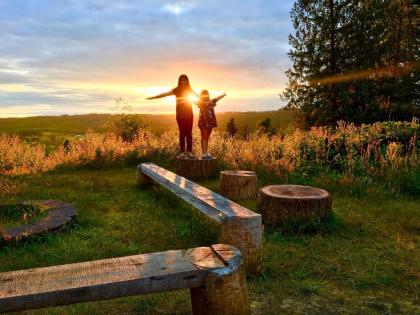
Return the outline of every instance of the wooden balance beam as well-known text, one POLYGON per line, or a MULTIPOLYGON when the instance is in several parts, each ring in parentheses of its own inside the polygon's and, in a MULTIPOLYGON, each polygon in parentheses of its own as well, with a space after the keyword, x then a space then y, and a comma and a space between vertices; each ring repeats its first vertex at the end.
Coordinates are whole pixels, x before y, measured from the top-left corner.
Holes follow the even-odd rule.
POLYGON ((207 247, 201 247, 185 250, 176 250, 93 261, 48 267, 0 273, 0 313, 11 312, 92 301, 104 300, 143 294, 184 289, 190 289, 193 314, 250 314, 250 308, 244 273, 241 266, 242 260, 240 252, 234 247, 229 245, 218 244, 207 247))
POLYGON ((138 166, 137 171, 137 183, 142 186, 153 181, 161 185, 175 194, 217 222, 221 224, 222 228, 221 231, 220 242, 233 245, 239 249, 243 257, 246 270, 251 273, 260 273, 262 266, 262 236, 263 232, 261 215, 253 212, 226 198, 183 177, 151 163, 143 163, 138 166))

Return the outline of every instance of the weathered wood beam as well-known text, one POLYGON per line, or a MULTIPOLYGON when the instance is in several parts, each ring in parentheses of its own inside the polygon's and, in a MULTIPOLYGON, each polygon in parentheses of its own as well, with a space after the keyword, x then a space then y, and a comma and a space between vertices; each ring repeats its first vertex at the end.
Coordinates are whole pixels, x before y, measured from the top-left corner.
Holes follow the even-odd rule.
MULTIPOLYGON (((244 301, 248 301, 248 297, 241 267, 242 262, 240 252, 235 248, 228 245, 219 244, 208 247, 202 247, 186 250, 176 250, 93 261, 50 267, 0 273, 0 312, 20 311, 45 307, 64 305, 90 301, 104 300, 135 295, 191 288, 206 287, 207 282, 217 278, 220 283, 225 283, 231 274, 237 274, 236 278, 237 297, 244 301)), ((241 314, 229 303, 221 306, 220 301, 206 302, 202 299, 197 300, 192 297, 193 309, 205 309, 206 306, 195 304, 200 303, 218 304, 210 308, 220 310, 217 314, 241 314)), ((209 292, 201 293, 214 296, 221 293, 212 292, 217 289, 208 288, 209 292)), ((249 311, 249 303, 240 309, 249 311)))
POLYGON ((262 265, 262 222, 261 215, 253 212, 230 200, 185 178, 156 165, 152 163, 143 163, 138 166, 137 171, 137 180, 140 185, 152 181, 161 185, 178 196, 209 217, 222 224, 222 229, 220 242, 235 245, 241 252, 243 257, 246 270, 252 273, 256 273, 260 272, 262 265))

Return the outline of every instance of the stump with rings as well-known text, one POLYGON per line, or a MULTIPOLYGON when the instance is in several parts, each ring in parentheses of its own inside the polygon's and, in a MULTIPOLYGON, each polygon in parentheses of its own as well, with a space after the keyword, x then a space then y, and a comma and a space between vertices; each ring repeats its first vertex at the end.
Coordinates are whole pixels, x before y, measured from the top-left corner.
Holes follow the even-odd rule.
POLYGON ((281 226, 290 221, 310 221, 317 218, 322 219, 328 217, 331 213, 331 209, 332 201, 330 193, 322 189, 308 186, 292 185, 272 185, 261 188, 258 194, 257 203, 257 210, 262 216, 263 224, 266 226, 276 227, 281 226))

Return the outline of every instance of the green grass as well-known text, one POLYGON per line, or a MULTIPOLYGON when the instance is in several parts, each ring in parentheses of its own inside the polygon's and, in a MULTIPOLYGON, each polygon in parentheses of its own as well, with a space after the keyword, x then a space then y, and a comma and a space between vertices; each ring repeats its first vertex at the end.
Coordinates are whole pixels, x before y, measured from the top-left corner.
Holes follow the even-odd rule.
MULTIPOLYGON (((15 133, 27 136, 33 135, 46 138, 51 136, 51 134, 64 135, 69 135, 84 134, 88 128, 96 132, 103 132, 107 123, 114 117, 110 114, 88 114, 86 115, 39 116, 20 118, 0 118, 0 132, 15 133)), ((225 130, 228 122, 230 118, 234 118, 238 128, 242 130, 246 124, 251 131, 255 130, 257 123, 267 117, 271 118, 273 126, 277 129, 283 129, 292 124, 294 112, 289 110, 280 110, 276 111, 256 112, 231 112, 217 113, 219 128, 225 130)), ((177 128, 176 120, 174 115, 163 115, 139 114, 139 116, 146 126, 154 131, 159 132, 177 128)), ((197 123, 198 115, 195 119, 195 124, 197 123)))
MULTIPOLYGON (((353 196, 346 187, 332 186, 320 179, 313 184, 329 189, 333 194, 333 219, 309 233, 284 233, 275 230, 265 231, 263 253, 264 271, 260 276, 247 278, 253 314, 416 314, 420 313, 419 300, 419 257, 418 244, 420 231, 419 206, 418 200, 402 196, 386 194, 381 191, 373 189, 361 195, 353 196)), ((0 203, 12 203, 32 199, 57 199, 74 203, 79 213, 76 221, 59 232, 30 239, 18 244, 3 245, 0 249, 0 271, 6 271, 106 258, 134 254, 201 246, 217 242, 218 228, 205 217, 167 191, 150 189, 140 190, 135 185, 135 168, 114 168, 106 170, 87 170, 63 169, 48 173, 21 177, 0 177, 0 203)), ((81 304, 32 312, 38 314, 184 314, 190 311, 188 290, 81 304)), ((214 191, 218 189, 217 179, 202 183, 214 191)), ((261 178, 260 185, 279 182, 276 178, 261 178)), ((241 203, 255 211, 255 200, 249 200, 241 203)))

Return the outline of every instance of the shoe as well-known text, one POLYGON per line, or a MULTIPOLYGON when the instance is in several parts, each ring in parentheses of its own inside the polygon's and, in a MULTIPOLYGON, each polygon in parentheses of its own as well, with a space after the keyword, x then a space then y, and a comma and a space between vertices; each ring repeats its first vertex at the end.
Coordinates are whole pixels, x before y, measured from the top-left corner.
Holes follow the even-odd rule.
POLYGON ((195 158, 195 155, 191 152, 190 151, 186 152, 187 159, 188 158, 195 158))
POLYGON ((209 154, 206 154, 202 155, 202 157, 203 160, 208 160, 212 159, 212 156, 209 154))
POLYGON ((176 157, 178 158, 187 158, 187 156, 185 152, 183 152, 176 157))

